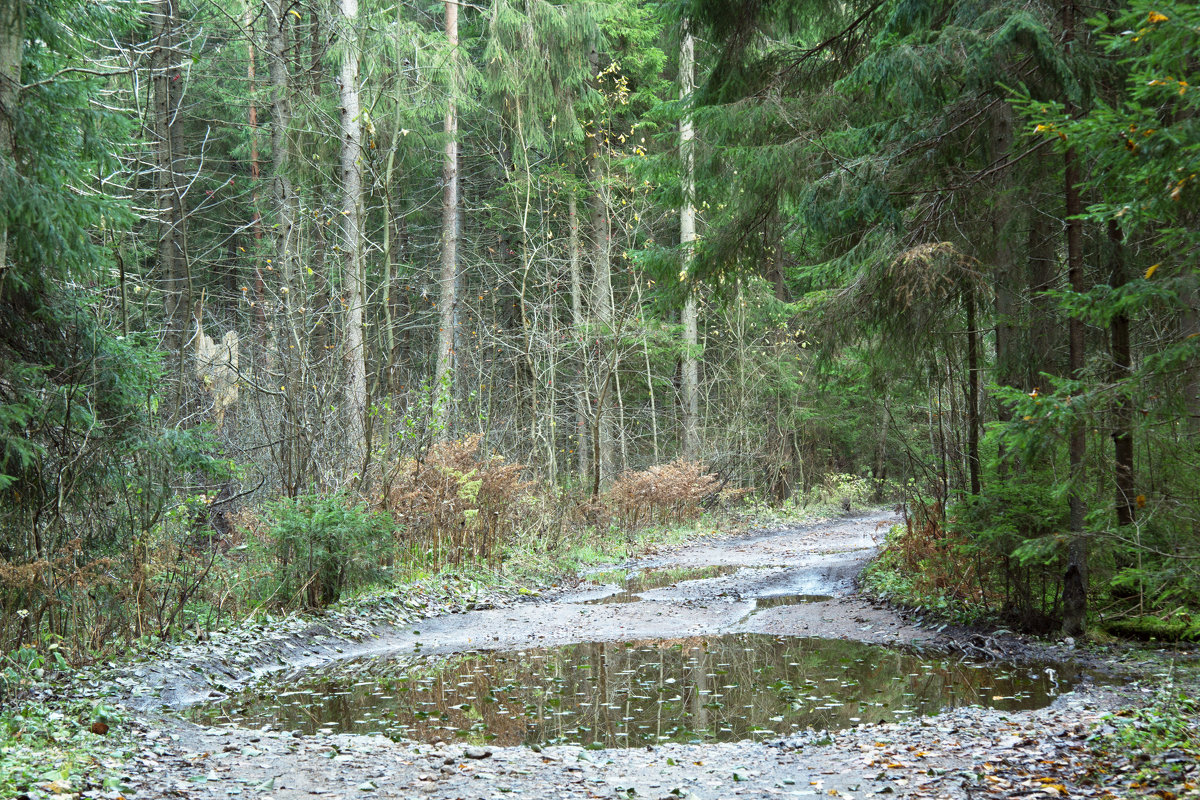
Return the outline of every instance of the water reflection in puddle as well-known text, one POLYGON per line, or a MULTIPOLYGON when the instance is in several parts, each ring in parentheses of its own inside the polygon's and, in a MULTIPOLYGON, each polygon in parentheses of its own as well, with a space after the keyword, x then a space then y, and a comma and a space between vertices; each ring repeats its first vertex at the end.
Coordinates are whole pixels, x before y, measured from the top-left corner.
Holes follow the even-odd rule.
POLYGON ((1061 667, 996 667, 842 641, 738 634, 714 637, 617 643, 592 643, 510 652, 474 652, 448 658, 401 661, 365 660, 299 676, 283 694, 277 688, 241 695, 219 706, 198 709, 193 714, 205 723, 233 722, 313 734, 319 731, 374 733, 422 741, 453 740, 500 744, 564 743, 638 746, 665 741, 728 741, 781 734, 802 728, 837 729, 863 722, 891 721, 973 703, 1012 710, 1045 706, 1057 692, 1068 690, 1075 676, 1061 667))
POLYGON ((825 602, 835 599, 830 595, 806 594, 794 594, 755 598, 756 610, 785 606, 789 606, 825 602))
POLYGON ((600 598, 582 601, 587 604, 629 603, 639 601, 640 593, 677 584, 681 582, 708 579, 729 575, 737 572, 744 567, 728 565, 714 565, 702 567, 686 567, 651 569, 628 573, 622 570, 595 573, 585 578, 589 583, 604 584, 617 584, 623 587, 620 592, 600 598))

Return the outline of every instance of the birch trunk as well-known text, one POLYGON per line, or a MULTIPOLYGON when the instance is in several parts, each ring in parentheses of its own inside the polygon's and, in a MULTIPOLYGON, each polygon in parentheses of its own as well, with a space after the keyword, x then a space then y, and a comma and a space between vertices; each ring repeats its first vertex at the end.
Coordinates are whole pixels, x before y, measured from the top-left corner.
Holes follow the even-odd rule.
MULTIPOLYGON (((689 292, 682 312, 683 334, 683 355, 681 385, 683 412, 683 431, 682 454, 684 459, 695 462, 700 456, 699 415, 698 320, 695 294, 689 292)), ((690 112, 686 112, 680 124, 680 146, 681 150, 683 203, 680 212, 680 239, 683 252, 683 270, 690 271, 696 237, 695 221, 694 144, 694 130, 690 112)), ((680 56, 680 98, 686 103, 694 90, 694 41, 685 21, 680 56)))
POLYGON ((362 219, 362 130, 359 91, 359 45, 357 32, 358 0, 339 0, 343 37, 340 75, 341 129, 342 212, 344 236, 343 280, 348 296, 348 303, 345 333, 347 435, 352 469, 362 469, 367 453, 366 416, 366 375, 364 338, 364 317, 365 281, 362 248, 365 237, 362 219))

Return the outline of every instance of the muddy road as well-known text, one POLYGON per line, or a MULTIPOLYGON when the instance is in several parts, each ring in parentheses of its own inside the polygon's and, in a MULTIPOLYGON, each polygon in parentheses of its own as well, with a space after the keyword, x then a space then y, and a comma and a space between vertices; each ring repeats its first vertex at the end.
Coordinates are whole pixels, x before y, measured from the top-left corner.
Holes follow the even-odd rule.
POLYGON ((483 649, 500 650, 581 642, 696 637, 730 633, 755 633, 854 639, 874 643, 903 644, 932 641, 933 635, 853 595, 855 578, 875 552, 876 542, 897 519, 889 512, 786 530, 704 542, 655 557, 629 562, 624 568, 593 573, 574 589, 562 590, 538 602, 434 618, 409 631, 400 632, 344 654, 386 656, 420 649, 425 656, 483 649))
POLYGON ((854 595, 854 580, 894 517, 878 514, 791 529, 709 540, 586 577, 579 585, 532 600, 423 619, 357 642, 344 641, 298 651, 284 647, 251 689, 196 706, 197 691, 179 694, 196 724, 175 714, 147 714, 136 725, 145 751, 129 781, 135 797, 254 798, 597 798, 761 798, 877 794, 970 797, 986 774, 992 787, 1036 766, 1043 775, 1061 763, 1054 780, 1068 789, 1086 726, 1119 700, 1080 675, 1067 682, 1063 663, 1025 663, 1000 669, 963 661, 962 653, 938 651, 952 641, 854 595))

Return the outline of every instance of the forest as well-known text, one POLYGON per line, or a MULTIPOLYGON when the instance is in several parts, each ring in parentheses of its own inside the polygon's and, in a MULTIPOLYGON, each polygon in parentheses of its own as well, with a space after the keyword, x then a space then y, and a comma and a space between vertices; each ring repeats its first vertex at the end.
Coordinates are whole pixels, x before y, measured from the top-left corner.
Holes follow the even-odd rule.
POLYGON ((1030 633, 1200 639, 1200 332, 1200 6, 1186 0, 560 0, 335 0, 0 0, 0 652, 55 652, 72 663, 104 658, 140 641, 194 635, 266 611, 322 608, 363 588, 436 573, 553 564, 569 547, 620 548, 641 532, 719 515, 899 506, 905 516, 866 579, 880 595, 964 622, 983 620, 1030 633))

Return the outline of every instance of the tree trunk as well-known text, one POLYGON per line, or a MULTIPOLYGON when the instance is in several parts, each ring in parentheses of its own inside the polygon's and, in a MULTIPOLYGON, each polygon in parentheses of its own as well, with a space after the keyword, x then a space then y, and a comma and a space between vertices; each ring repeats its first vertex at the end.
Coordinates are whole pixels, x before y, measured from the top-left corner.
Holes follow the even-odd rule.
MULTIPOLYGON (((13 119, 18 101, 23 53, 25 3, 20 0, 0 0, 0 158, 11 163, 14 158, 14 134, 13 119)), ((4 273, 7 266, 8 233, 6 225, 0 219, 0 274, 4 273)))
POLYGON ((979 441, 980 424, 979 413, 979 389, 980 377, 976 312, 976 301, 973 287, 968 287, 965 293, 967 334, 967 356, 968 360, 966 421, 968 430, 968 464, 971 493, 978 496, 981 492, 979 441))
POLYGON ((589 409, 585 323, 582 282, 580 229, 576 195, 572 190, 568 196, 569 251, 572 333, 579 355, 579 369, 576 381, 575 398, 576 422, 573 443, 577 453, 577 462, 581 484, 586 484, 590 471, 589 409))
MULTIPOLYGON (((1200 435, 1200 359, 1194 357, 1189 360, 1184 382, 1185 403, 1184 407, 1186 430, 1192 436, 1200 435)), ((1184 311, 1180 320, 1181 336, 1185 338, 1200 335, 1200 290, 1194 273, 1187 277, 1181 298, 1184 304, 1184 311)))
MULTIPOLYGON (((995 199, 992 218, 992 228, 996 325, 995 337, 997 382, 1003 386, 1018 386, 1021 381, 1016 369, 1017 361, 1015 344, 1017 324, 1016 294, 1017 286, 1016 256, 1011 228, 1014 215, 1010 173, 1005 172, 995 186, 995 199)), ((1012 110, 1007 103, 1001 104, 992 121, 991 158, 993 162, 1007 156, 1011 149, 1013 134, 1012 110)), ((997 414, 1002 421, 1009 418, 1008 407, 1001 404, 997 414)))
MULTIPOLYGON (((1120 384, 1127 381, 1132 373, 1132 364, 1130 340, 1130 320, 1126 313, 1114 315, 1110 325, 1113 380, 1118 384, 1113 407, 1114 478, 1117 522, 1122 527, 1134 524, 1136 516, 1136 490, 1134 480, 1133 412, 1120 384)), ((1115 289, 1126 284, 1123 237, 1115 219, 1108 222, 1108 235, 1112 249, 1110 285, 1115 289)))
POLYGON ((347 435, 351 469, 362 470, 367 453, 366 408, 366 370, 364 326, 365 279, 362 248, 365 237, 362 219, 362 128, 358 86, 359 74, 359 46, 357 30, 358 0, 339 0, 343 39, 340 84, 342 207, 344 238, 343 282, 348 296, 348 303, 345 333, 347 435))
MULTIPOLYGON (((252 231, 256 246, 263 240, 263 228, 259 206, 258 182, 261 178, 258 143, 258 111, 255 98, 256 76, 256 48, 254 24, 255 15, 252 3, 248 1, 244 15, 244 25, 247 36, 247 96, 249 100, 247 119, 250 136, 250 171, 252 191, 251 198, 253 212, 252 231)), ((265 285, 260 263, 261 255, 257 246, 253 251, 253 294, 255 331, 258 348, 265 349, 268 339, 267 322, 265 312, 265 285)))
MULTIPOLYGON (((276 219, 275 223, 276 235, 274 250, 275 270, 285 283, 290 280, 294 258, 295 223, 297 210, 297 201, 290 180, 290 144, 289 130, 292 118, 290 77, 287 62, 288 48, 288 19, 285 0, 268 0, 266 18, 270 66, 272 131, 271 135, 272 157, 272 180, 276 219)), ((285 304, 290 301, 285 292, 285 304)))
MULTIPOLYGON (((682 313, 683 333, 683 356, 681 384, 683 427, 682 457, 690 462, 700 458, 699 413, 698 320, 695 294, 689 290, 682 313)), ((690 271, 696 237, 695 219, 694 130, 690 112, 686 112, 680 123, 680 140, 683 202, 680 212, 680 241, 683 252, 683 271, 690 271)), ((682 101, 689 102, 694 89, 694 41, 685 19, 680 55, 680 96, 682 101)))
POLYGON ((156 203, 158 211, 158 262, 163 290, 165 347, 178 355, 182 382, 183 347, 190 309, 190 298, 187 291, 186 252, 182 191, 178 181, 178 159, 182 157, 180 107, 183 80, 181 55, 178 50, 179 14, 177 0, 155 0, 150 16, 154 44, 151 56, 152 83, 154 98, 155 175, 156 203))
MULTIPOLYGON (((1084 525, 1086 511, 1082 493, 1085 484, 1086 430, 1081 420, 1073 425, 1069 435, 1069 454, 1071 485, 1069 500, 1069 515, 1071 539, 1068 548, 1068 566, 1064 579, 1064 631, 1070 635, 1080 634, 1085 630, 1087 607, 1087 552, 1084 525)), ((1065 208, 1067 219, 1067 251, 1069 284, 1077 294, 1085 291, 1082 245, 1082 222, 1078 217, 1083 210, 1079 186, 1077 155, 1072 148, 1065 152, 1065 208)), ((1081 319, 1072 315, 1068 324, 1069 347, 1069 367, 1071 378, 1083 379, 1084 359, 1084 327, 1081 319)), ((1064 9, 1068 32, 1073 30, 1074 8, 1069 0, 1064 9)))
POLYGON ((296 247, 298 204, 290 179, 291 80, 288 63, 289 45, 289 20, 287 0, 267 0, 265 13, 271 89, 272 145, 272 182, 275 211, 274 274, 282 308, 276 318, 274 335, 279 337, 276 356, 269 356, 268 370, 278 367, 282 373, 283 396, 281 400, 279 461, 281 478, 286 495, 294 496, 306 479, 306 462, 301 445, 303 426, 296 404, 300 361, 299 338, 293 314, 292 286, 296 247), (278 357, 278 363, 269 363, 278 357))
POLYGON ((1048 216, 1031 203, 1031 215, 1028 248, 1028 293, 1030 297, 1029 326, 1028 373, 1025 377, 1027 390, 1048 388, 1043 374, 1062 375, 1061 365, 1055 356, 1056 348, 1054 333, 1057 324, 1051 309, 1052 301, 1045 294, 1055 287, 1056 260, 1054 244, 1055 239, 1048 216))
MULTIPOLYGON (((614 423, 609 407, 614 384, 611 373, 616 367, 610 350, 618 345, 613 339, 613 309, 611 283, 611 239, 599 142, 602 132, 599 120, 595 120, 591 136, 586 136, 585 153, 586 168, 591 186, 590 210, 593 241, 593 311, 598 330, 595 334, 601 343, 597 359, 594 451, 595 485, 605 484, 615 476, 615 448, 614 423)), ((592 76, 599 73, 599 56, 594 46, 588 56, 592 76)))
POLYGON ((457 298, 458 192, 457 92, 458 4, 455 0, 445 2, 445 31, 449 48, 447 102, 444 124, 445 141, 443 171, 442 243, 438 306, 439 316, 434 392, 436 413, 435 425, 439 439, 449 438, 450 407, 454 396, 454 347, 457 298))

